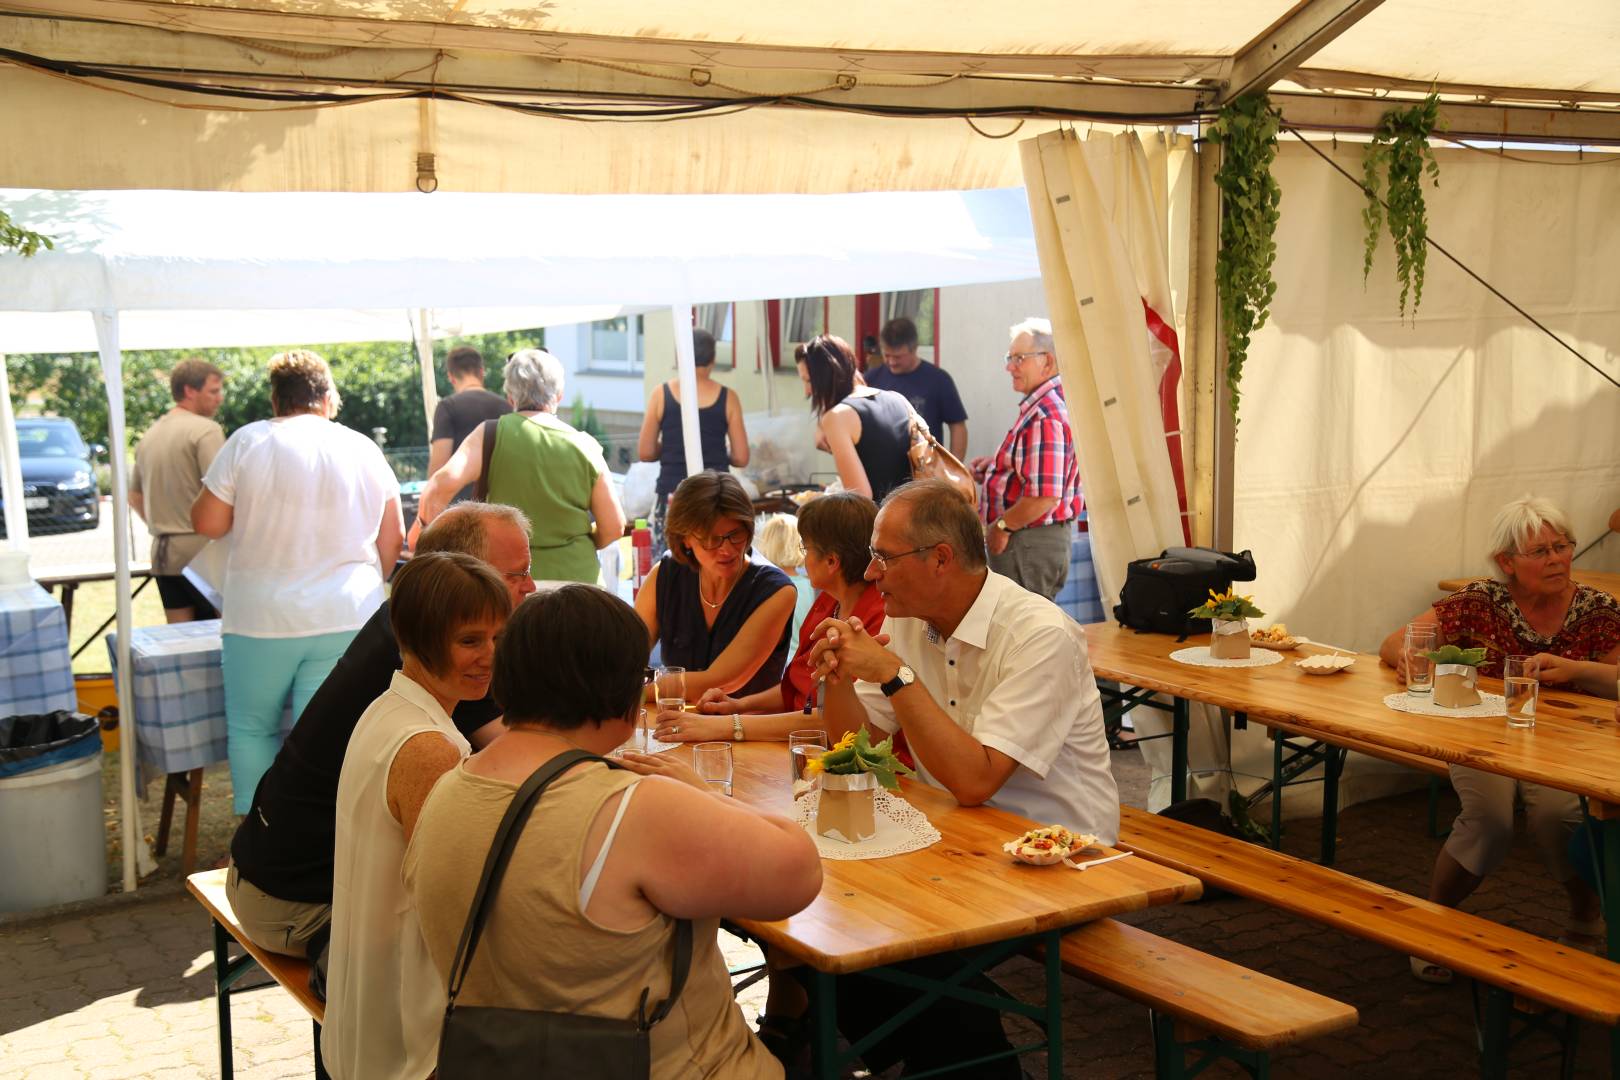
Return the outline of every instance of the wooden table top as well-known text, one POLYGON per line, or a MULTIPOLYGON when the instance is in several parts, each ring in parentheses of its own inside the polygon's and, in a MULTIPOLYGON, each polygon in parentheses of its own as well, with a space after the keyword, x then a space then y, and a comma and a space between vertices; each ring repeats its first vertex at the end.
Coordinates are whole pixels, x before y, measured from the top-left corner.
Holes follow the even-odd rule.
MULTIPOLYGON (((1620 598, 1620 573, 1576 569, 1572 569, 1571 576, 1574 581, 1608 593, 1620 598)), ((1443 579, 1437 583, 1438 589, 1447 594, 1457 591, 1473 581, 1488 580, 1482 576, 1474 577, 1458 577, 1443 579)))
MULTIPOLYGON (((1134 856, 1082 874, 1065 866, 1035 867, 1014 862, 1000 847, 1030 827, 1025 818, 990 807, 962 807, 946 792, 911 779, 903 780, 902 797, 928 817, 943 838, 931 847, 899 856, 859 861, 823 860, 824 884, 810 907, 786 920, 773 922, 741 921, 741 925, 768 943, 822 971, 841 974, 938 953, 1071 926, 1118 913, 1194 899, 1201 895, 1202 884, 1195 878, 1134 856)), ((745 742, 734 744, 734 795, 742 801, 792 817, 788 751, 785 743, 745 742)))
MULTIPOLYGON (((1258 668, 1205 668, 1182 664, 1168 657, 1176 649, 1208 643, 1207 636, 1189 638, 1184 644, 1169 635, 1141 634, 1108 623, 1085 626, 1092 665, 1095 675, 1248 714, 1268 726, 1346 746, 1381 748, 1531 781, 1620 806, 1620 723, 1615 722, 1615 702, 1543 686, 1535 729, 1509 729, 1503 718, 1439 717, 1395 712, 1383 704, 1383 697, 1402 688, 1393 670, 1380 664, 1376 656, 1361 654, 1352 668, 1332 676, 1311 676, 1291 662, 1308 653, 1333 651, 1309 644, 1297 652, 1284 653, 1284 663, 1258 668)), ((1480 679, 1481 688, 1501 692, 1500 680, 1480 679)))

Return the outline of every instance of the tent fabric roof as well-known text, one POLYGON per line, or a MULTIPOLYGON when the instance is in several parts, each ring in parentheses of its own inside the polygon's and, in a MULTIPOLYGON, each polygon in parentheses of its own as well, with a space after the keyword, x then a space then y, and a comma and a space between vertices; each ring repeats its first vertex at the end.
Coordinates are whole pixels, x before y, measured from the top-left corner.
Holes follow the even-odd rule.
MULTIPOLYGON (((1036 278, 1040 274, 1025 195, 1021 188, 967 192, 868 193, 827 196, 577 196, 438 194, 231 193, 155 191, 83 192, 0 191, 0 207, 21 224, 56 237, 56 248, 29 258, 0 254, 0 309, 23 315, 0 315, 0 352, 66 349, 59 334, 90 342, 88 319, 65 321, 36 313, 106 310, 189 313, 173 321, 168 334, 201 345, 195 324, 213 310, 386 309, 370 317, 392 327, 386 338, 408 333, 400 308, 469 309, 456 317, 466 327, 511 323, 493 308, 524 307, 538 322, 581 321, 682 301, 698 303, 872 292, 1036 278)), ((131 318, 125 344, 157 347, 165 320, 131 318)))

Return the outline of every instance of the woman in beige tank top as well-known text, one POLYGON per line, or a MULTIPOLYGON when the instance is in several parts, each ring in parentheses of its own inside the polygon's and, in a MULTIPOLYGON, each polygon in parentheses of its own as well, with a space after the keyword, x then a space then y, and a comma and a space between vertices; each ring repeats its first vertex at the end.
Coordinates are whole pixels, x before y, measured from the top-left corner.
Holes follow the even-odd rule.
MULTIPOLYGON (((671 1014, 652 1030, 652 1077, 775 1078, 783 1069, 753 1036, 735 1002, 716 938, 719 918, 784 919, 807 906, 820 890, 821 871, 815 845, 797 824, 709 793, 679 751, 660 757, 630 755, 622 771, 589 761, 568 771, 545 791, 516 846, 459 1000, 470 1005, 574 1012, 620 1019, 632 1018, 644 988, 650 1003, 669 994, 674 919, 695 921, 694 950, 688 982, 671 1014)), ((628 605, 598 588, 572 585, 530 598, 514 613, 497 651, 492 690, 504 707, 507 732, 443 777, 424 805, 405 857, 405 878, 419 915, 424 939, 440 973, 446 976, 495 830, 518 787, 551 757, 576 748, 605 756, 631 737, 649 648, 640 619, 628 605)))

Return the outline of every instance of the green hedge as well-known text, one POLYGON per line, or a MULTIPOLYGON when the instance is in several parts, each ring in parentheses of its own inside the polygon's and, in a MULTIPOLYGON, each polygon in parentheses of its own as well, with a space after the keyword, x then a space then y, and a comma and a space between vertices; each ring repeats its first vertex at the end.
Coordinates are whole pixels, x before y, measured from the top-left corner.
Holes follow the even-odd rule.
MULTIPOLYGON (((419 372, 413 347, 410 343, 380 342, 309 346, 329 361, 343 402, 337 421, 368 436, 379 426, 387 429, 386 442, 389 447, 422 447, 428 444, 427 420, 422 407, 419 372)), ((124 353, 125 413, 131 444, 171 406, 167 374, 174 365, 190 356, 206 359, 225 372, 225 402, 216 417, 228 433, 249 422, 270 417, 267 364, 271 355, 292 345, 265 348, 137 351, 124 353)), ((107 444, 108 405, 96 354, 31 354, 6 357, 14 401, 21 403, 36 394, 46 412, 73 418, 86 442, 107 444)), ((450 349, 467 344, 479 349, 486 359, 488 389, 501 392, 501 367, 507 354, 522 347, 543 347, 545 333, 539 329, 435 341, 436 379, 440 396, 451 393, 443 362, 450 349)))

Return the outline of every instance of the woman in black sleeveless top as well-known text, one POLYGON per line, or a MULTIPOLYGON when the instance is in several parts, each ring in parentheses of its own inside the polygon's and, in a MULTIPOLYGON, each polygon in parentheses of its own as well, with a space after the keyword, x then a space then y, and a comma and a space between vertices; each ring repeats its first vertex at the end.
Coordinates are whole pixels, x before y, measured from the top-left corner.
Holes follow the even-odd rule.
POLYGON ((851 347, 839 337, 822 334, 806 345, 798 366, 801 381, 819 419, 818 427, 824 448, 832 454, 844 489, 868 496, 880 504, 890 490, 912 479, 909 456, 911 404, 896 392, 866 387, 851 347))

